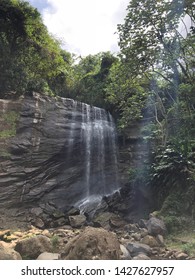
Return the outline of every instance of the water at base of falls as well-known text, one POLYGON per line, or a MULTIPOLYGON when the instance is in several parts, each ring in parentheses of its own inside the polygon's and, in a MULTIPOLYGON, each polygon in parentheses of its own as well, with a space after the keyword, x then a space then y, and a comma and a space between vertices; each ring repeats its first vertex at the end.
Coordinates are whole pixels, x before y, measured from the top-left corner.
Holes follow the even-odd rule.
POLYGON ((87 104, 71 100, 72 104, 71 122, 68 143, 68 148, 67 157, 71 157, 72 152, 74 148, 74 138, 77 132, 77 138, 78 136, 78 131, 76 126, 76 122, 79 118, 80 126, 80 130, 79 135, 81 144, 80 149, 82 150, 83 170, 82 178, 81 182, 82 194, 79 200, 74 204, 82 210, 83 209, 91 204, 98 204, 103 196, 111 194, 119 189, 117 157, 116 134, 115 125, 111 115, 101 108, 91 106, 87 104))

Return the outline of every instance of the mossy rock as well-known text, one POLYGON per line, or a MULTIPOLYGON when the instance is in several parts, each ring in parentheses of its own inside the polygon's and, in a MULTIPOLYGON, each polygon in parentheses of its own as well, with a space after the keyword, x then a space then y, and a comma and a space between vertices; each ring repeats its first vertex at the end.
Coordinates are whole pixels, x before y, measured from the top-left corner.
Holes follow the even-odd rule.
POLYGON ((16 135, 16 125, 19 118, 19 113, 15 111, 9 111, 11 112, 4 113, 2 116, 0 126, 1 126, 0 135, 0 139, 4 139, 8 138, 13 137, 16 135))

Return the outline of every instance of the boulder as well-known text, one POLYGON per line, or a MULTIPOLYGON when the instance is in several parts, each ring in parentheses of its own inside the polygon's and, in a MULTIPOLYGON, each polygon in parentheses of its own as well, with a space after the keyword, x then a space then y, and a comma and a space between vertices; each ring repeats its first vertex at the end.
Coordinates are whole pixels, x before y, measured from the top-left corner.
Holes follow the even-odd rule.
POLYGON ((9 248, 5 242, 1 242, 0 245, 0 260, 22 260, 22 258, 20 254, 11 248, 9 248))
POLYGON ((110 229, 110 220, 115 218, 119 218, 118 217, 117 215, 110 212, 103 212, 105 213, 101 213, 95 217, 93 221, 95 226, 100 227, 102 227, 106 229, 110 229))
POLYGON ((39 208, 41 207, 36 207, 34 208, 33 208, 30 210, 31 214, 36 215, 34 216, 39 216, 43 213, 43 209, 39 208))
POLYGON ((164 241, 164 237, 162 235, 158 235, 157 234, 156 239, 160 246, 164 247, 165 245, 164 241))
POLYGON ((45 253, 41 253, 37 258, 37 260, 58 260, 60 258, 60 254, 55 253, 43 252, 45 253))
POLYGON ((62 217, 60 218, 55 220, 50 223, 53 227, 61 227, 67 224, 68 223, 69 223, 68 219, 64 218, 66 217, 62 217))
POLYGON ((139 243, 128 243, 126 249, 127 247, 127 249, 132 257, 134 257, 140 254, 141 253, 142 253, 149 256, 151 253, 151 249, 148 245, 139 243))
POLYGON ((127 222, 123 220, 120 216, 115 216, 113 215, 110 219, 110 226, 113 228, 123 228, 126 224, 127 222))
POLYGON ((80 214, 80 210, 79 209, 75 207, 71 207, 69 211, 67 212, 67 216, 72 216, 79 215, 80 214))
POLYGON ((138 223, 141 228, 147 228, 147 220, 143 219, 140 219, 138 223))
POLYGON ((78 215, 72 216, 69 216, 69 220, 70 224, 73 228, 79 228, 85 225, 86 221, 86 216, 82 214, 78 215))
POLYGON ((102 260, 109 260, 120 259, 120 255, 121 253, 120 249, 120 245, 115 234, 106 230, 101 228, 97 228, 87 227, 85 230, 68 242, 66 246, 62 255, 62 259, 69 260, 91 260, 95 259, 102 260))
POLYGON ((124 245, 120 244, 120 249, 122 253, 121 257, 119 258, 123 260, 128 260, 132 259, 132 258, 129 252, 124 245))
POLYGON ((134 239, 136 241, 140 241, 141 239, 141 234, 139 233, 135 233, 131 235, 134 239))
POLYGON ((135 224, 129 224, 125 226, 124 229, 130 233, 136 233, 140 231, 137 225, 135 224))
POLYGON ((141 232, 140 233, 142 238, 146 236, 147 234, 148 236, 148 230, 145 228, 141 228, 141 232))
POLYGON ((145 244, 151 247, 158 247, 159 245, 159 244, 156 239, 152 236, 150 235, 146 235, 145 237, 141 239, 141 243, 145 244))
POLYGON ((96 217, 100 214, 104 212, 108 212, 108 205, 106 201, 106 197, 103 197, 101 201, 101 202, 96 206, 95 213, 92 208, 90 211, 90 212, 94 212, 94 218, 95 217, 96 217))
POLYGON ((148 256, 142 253, 140 254, 139 254, 132 259, 133 260, 151 260, 148 256))
POLYGON ((163 236, 165 235, 166 231, 166 227, 163 221, 155 217, 151 217, 148 221, 146 225, 147 226, 148 232, 150 235, 154 235, 155 236, 159 234, 163 236))
POLYGON ((19 241, 16 245, 15 250, 20 253, 21 256, 25 259, 36 259, 41 253, 46 252, 51 252, 52 250, 52 245, 50 239, 45 236, 41 235, 37 235, 39 236, 29 238, 22 240, 19 241))
POLYGON ((186 253, 182 252, 177 252, 174 254, 176 259, 179 260, 184 260, 188 259, 188 255, 186 253))
POLYGON ((173 259, 174 252, 172 250, 168 250, 164 255, 164 259, 173 259))
POLYGON ((36 218, 33 222, 33 225, 38 228, 43 229, 45 226, 44 222, 41 218, 37 217, 36 218))

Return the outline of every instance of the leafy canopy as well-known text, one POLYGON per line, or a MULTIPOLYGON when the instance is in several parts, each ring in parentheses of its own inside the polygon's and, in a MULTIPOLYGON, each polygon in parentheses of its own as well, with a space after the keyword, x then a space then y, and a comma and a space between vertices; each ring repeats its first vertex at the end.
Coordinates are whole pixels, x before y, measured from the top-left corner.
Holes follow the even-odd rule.
POLYGON ((17 0, 2 0, 0 3, 0 70, 1 74, 0 79, 0 96, 2 97, 11 92, 16 95, 21 94, 27 91, 36 90, 41 92, 45 92, 57 94, 59 89, 55 88, 54 80, 58 81, 59 77, 63 77, 61 86, 65 87, 70 65, 64 58, 68 56, 67 52, 61 50, 60 45, 48 32, 37 9, 33 8, 28 2, 17 0))

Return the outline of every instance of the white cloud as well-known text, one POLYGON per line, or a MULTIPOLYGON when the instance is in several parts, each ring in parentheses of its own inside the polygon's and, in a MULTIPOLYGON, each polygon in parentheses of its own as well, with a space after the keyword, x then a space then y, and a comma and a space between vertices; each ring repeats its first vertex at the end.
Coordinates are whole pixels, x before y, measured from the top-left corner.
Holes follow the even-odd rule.
POLYGON ((94 54, 100 52, 100 51, 117 50, 117 35, 113 34, 118 30, 116 24, 122 22, 126 13, 126 8, 130 0, 47 0, 49 5, 48 8, 42 11, 44 21, 50 32, 59 38, 64 42, 66 49, 72 52, 83 55, 94 54))

